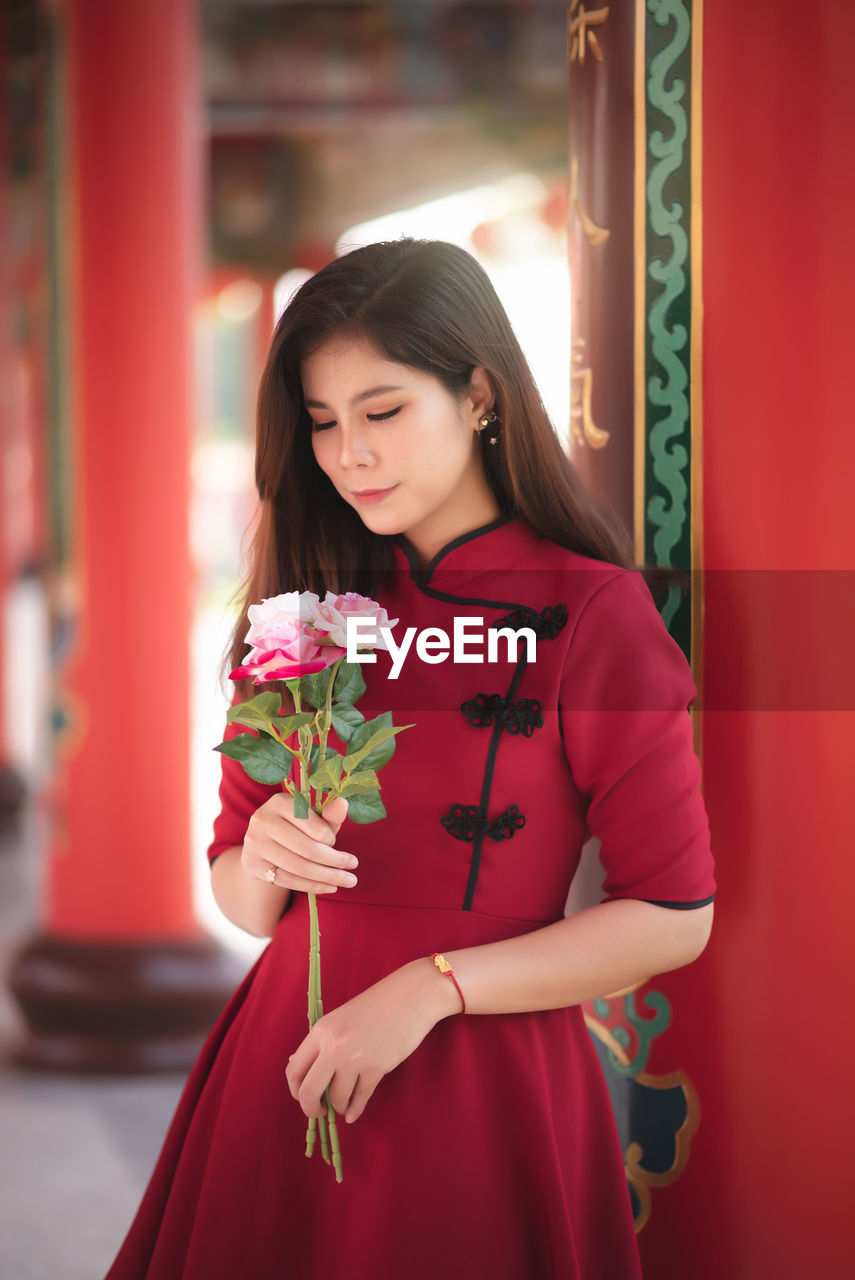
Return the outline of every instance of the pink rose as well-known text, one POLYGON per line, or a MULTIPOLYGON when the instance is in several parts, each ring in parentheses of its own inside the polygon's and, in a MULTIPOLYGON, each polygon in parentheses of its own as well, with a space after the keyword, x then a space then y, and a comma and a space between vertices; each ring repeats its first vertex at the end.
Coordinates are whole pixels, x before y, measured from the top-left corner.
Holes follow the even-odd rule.
POLYGON ((312 628, 311 619, 319 598, 313 592, 288 592, 265 600, 260 604, 249 606, 248 615, 251 624, 245 641, 253 646, 242 665, 230 673, 231 680, 251 678, 256 684, 299 677, 317 672, 334 663, 345 651, 328 645, 321 649, 318 636, 312 628))
POLYGON ((373 600, 354 592, 348 592, 338 595, 328 591, 324 601, 314 598, 317 603, 309 603, 311 625, 319 632, 324 632, 330 637, 329 642, 319 637, 320 645, 332 643, 339 646, 339 652, 347 649, 347 617, 358 617, 370 619, 374 624, 376 641, 369 643, 365 641, 358 646, 360 650, 369 649, 387 649, 387 645, 379 630, 380 626, 393 627, 399 620, 389 620, 386 610, 373 600))

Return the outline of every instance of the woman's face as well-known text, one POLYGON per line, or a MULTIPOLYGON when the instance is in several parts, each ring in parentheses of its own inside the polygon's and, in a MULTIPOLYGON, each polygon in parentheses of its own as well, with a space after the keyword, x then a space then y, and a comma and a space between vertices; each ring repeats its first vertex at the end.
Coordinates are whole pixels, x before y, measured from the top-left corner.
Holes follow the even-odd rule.
POLYGON ((492 389, 484 371, 476 368, 468 392, 457 400, 435 376, 386 359, 369 343, 348 338, 331 338, 302 361, 301 374, 304 402, 312 424, 312 441, 315 458, 342 498, 358 512, 365 525, 377 534, 405 534, 426 560, 453 538, 499 516, 500 511, 481 464, 478 418, 493 404, 492 389))

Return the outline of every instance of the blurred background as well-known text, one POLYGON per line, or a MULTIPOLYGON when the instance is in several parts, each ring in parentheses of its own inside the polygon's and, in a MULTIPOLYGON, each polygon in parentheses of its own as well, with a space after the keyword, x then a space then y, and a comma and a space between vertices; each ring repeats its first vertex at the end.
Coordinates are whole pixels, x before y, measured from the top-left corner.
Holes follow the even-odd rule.
MULTIPOLYGON (((855 10, 848 1, 637 0, 598 5, 568 0, 5 0, 0 15, 0 962, 0 1276, 81 1280, 105 1273, 138 1206, 188 1070, 218 1013, 266 944, 231 927, 212 902, 207 860, 228 691, 218 674, 255 507, 252 460, 256 387, 276 318, 296 286, 334 257, 363 242, 408 235, 454 240, 474 254, 492 277, 527 354, 553 424, 587 485, 625 521, 639 561, 686 570, 692 590, 667 597, 662 616, 691 663, 699 695, 693 714, 719 885, 712 942, 694 966, 654 979, 655 988, 585 1008, 613 1096, 648 1280, 848 1278, 849 1155, 855 1136, 850 1080, 854 812, 851 802, 855 629, 851 372, 855 10)), ((567 906, 572 911, 599 893, 595 848, 567 906)))
MULTIPOLYGON (((72 643, 81 570, 75 555, 75 331, 71 329, 74 181, 97 182, 102 197, 115 200, 114 182, 126 184, 128 201, 174 200, 174 218, 197 219, 185 251, 193 255, 198 295, 194 303, 188 511, 193 617, 193 837, 197 854, 209 843, 220 760, 204 747, 219 738, 227 702, 215 674, 234 615, 229 610, 255 502, 253 459, 255 392, 275 320, 293 290, 328 259, 360 243, 406 235, 453 239, 487 266, 522 341, 556 426, 567 437, 569 404, 569 289, 566 240, 566 16, 564 4, 458 4, 272 3, 267 0, 211 0, 186 10, 198 26, 180 34, 194 45, 173 56, 196 60, 194 86, 186 70, 179 85, 161 80, 166 54, 140 48, 132 74, 151 78, 151 100, 161 112, 169 89, 179 95, 175 108, 193 112, 192 89, 201 95, 194 114, 177 125, 198 154, 182 168, 185 190, 163 191, 163 154, 140 154, 129 136, 115 174, 95 150, 96 174, 74 173, 68 76, 89 76, 86 17, 78 46, 67 6, 23 2, 7 5, 6 246, 13 293, 6 401, 11 421, 4 508, 7 530, 7 634, 27 634, 25 671, 15 659, 5 706, 10 763, 31 783, 50 775, 51 733, 73 733, 74 716, 60 682, 45 681, 72 643)), ((229 944, 252 952, 255 944, 229 925, 212 902, 205 858, 195 856, 194 909, 229 944)), ((158 246, 127 243, 117 267, 131 283, 161 260, 158 246)), ((80 85, 95 112, 110 114, 113 89, 104 82, 80 85)), ((119 277, 115 308, 135 308, 137 298, 119 277)), ((134 493, 117 494, 113 523, 126 515, 134 493)), ((114 334, 97 359, 111 363, 114 334)))
POLYGON ((293 3, 264 0, 154 0, 148 5, 8 0, 0 27, 4 101, 2 132, 2 656, 2 953, 10 979, 0 992, 2 1150, 0 1161, 0 1271, 5 1276, 92 1277, 105 1271, 134 1212, 200 1036, 265 942, 232 927, 214 904, 205 854, 217 805, 220 742, 230 694, 218 674, 254 507, 253 455, 255 391, 275 321, 295 287, 332 257, 363 242, 408 235, 454 240, 475 254, 491 274, 532 364, 553 422, 566 439, 568 427, 569 286, 566 232, 566 7, 563 3, 293 3), (123 978, 104 1003, 104 968, 123 978), (93 757, 79 759, 88 734, 93 757))

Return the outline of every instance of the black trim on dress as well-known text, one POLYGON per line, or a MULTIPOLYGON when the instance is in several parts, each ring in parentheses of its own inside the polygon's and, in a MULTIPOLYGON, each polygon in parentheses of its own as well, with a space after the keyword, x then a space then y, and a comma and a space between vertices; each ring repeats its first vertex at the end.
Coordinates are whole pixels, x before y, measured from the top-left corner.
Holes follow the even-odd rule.
POLYGON ((405 554, 410 565, 412 578, 420 585, 428 582, 440 560, 454 549, 480 536, 511 522, 516 517, 508 515, 492 521, 454 539, 441 548, 432 558, 426 566, 419 565, 414 548, 404 534, 395 535, 395 541, 405 554))
POLYGON ((510 702, 500 694, 479 693, 473 700, 467 700, 460 704, 460 709, 474 727, 486 727, 496 720, 500 720, 505 730, 512 735, 522 734, 527 737, 531 736, 536 728, 543 727, 544 722, 541 703, 538 699, 521 698, 510 702))
MULTIPOLYGON (((521 732, 527 737, 543 724, 542 705, 535 699, 515 699, 516 692, 527 665, 527 646, 519 656, 511 682, 504 696, 479 694, 476 699, 485 699, 491 707, 489 718, 478 721, 481 726, 492 724, 479 806, 453 803, 440 822, 453 838, 473 842, 469 874, 462 909, 471 911, 480 868, 484 837, 497 841, 511 838, 525 823, 525 817, 514 803, 492 822, 488 819, 488 808, 498 746, 503 730, 512 734, 521 732)), ((548 606, 541 611, 515 601, 500 601, 452 594, 430 586, 429 581, 439 561, 451 550, 510 522, 515 517, 503 517, 453 540, 444 547, 423 567, 419 565, 413 547, 402 534, 394 538, 408 559, 411 579, 422 593, 444 602, 473 605, 505 611, 505 616, 488 624, 489 629, 503 627, 514 630, 529 626, 538 638, 553 638, 566 623, 568 615, 565 605, 548 606)), ((464 702, 460 708, 468 718, 467 705, 479 710, 474 703, 464 702)))
POLYGON ((708 905, 714 901, 715 893, 706 898, 700 900, 684 902, 680 901, 669 901, 640 899, 642 900, 661 907, 680 910, 689 910, 699 908, 708 905))

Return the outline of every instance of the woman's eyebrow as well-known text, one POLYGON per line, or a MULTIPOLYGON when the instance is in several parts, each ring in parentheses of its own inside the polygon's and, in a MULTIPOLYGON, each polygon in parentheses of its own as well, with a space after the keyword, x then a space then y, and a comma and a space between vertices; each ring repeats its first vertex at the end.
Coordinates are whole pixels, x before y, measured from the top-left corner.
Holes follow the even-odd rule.
MULTIPOLYGON (((405 387, 398 385, 384 385, 370 388, 359 393, 351 399, 350 405, 354 405, 363 401, 373 396, 387 392, 405 390, 405 387)), ((323 409, 329 409, 328 405, 318 400, 304 398, 304 404, 308 407, 313 407, 323 409)))

